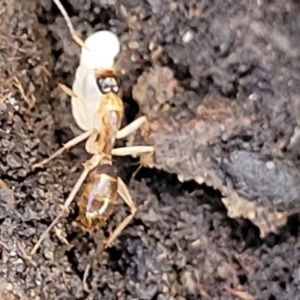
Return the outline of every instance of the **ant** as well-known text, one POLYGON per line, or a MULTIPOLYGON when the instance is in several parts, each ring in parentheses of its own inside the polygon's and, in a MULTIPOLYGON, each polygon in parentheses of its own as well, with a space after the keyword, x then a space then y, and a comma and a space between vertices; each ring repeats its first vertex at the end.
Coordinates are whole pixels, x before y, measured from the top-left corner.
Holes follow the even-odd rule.
MULTIPOLYGON (((112 155, 124 156, 127 155, 140 155, 144 154, 153 155, 155 150, 153 146, 132 146, 128 147, 114 148, 116 139, 124 138, 136 131, 143 125, 147 127, 147 120, 144 116, 137 119, 125 127, 120 129, 124 111, 123 101, 119 96, 121 82, 113 68, 100 68, 93 69, 94 79, 99 91, 98 109, 95 114, 97 116, 98 126, 86 131, 68 142, 60 149, 48 158, 39 163, 35 164, 34 168, 43 166, 64 151, 86 139, 85 150, 93 156, 84 163, 84 170, 78 179, 63 206, 61 211, 41 236, 29 254, 31 258, 33 256, 46 236, 64 214, 68 212, 68 208, 88 176, 89 178, 84 186, 78 203, 79 209, 79 221, 88 229, 101 225, 109 216, 112 212, 118 195, 123 199, 130 209, 130 215, 123 220, 110 236, 105 243, 105 248, 109 247, 115 239, 129 223, 132 219, 137 210, 126 186, 122 179, 117 174, 117 170, 112 161, 112 155)), ((59 0, 54 0, 65 19, 67 23, 73 38, 80 46, 85 47, 84 43, 75 32, 73 28, 70 20, 65 10, 59 0)), ((64 90, 75 99, 78 99, 78 95, 63 85, 64 90)), ((79 104, 83 105, 87 102, 79 100, 79 104)), ((92 122, 88 124, 94 126, 92 122)))

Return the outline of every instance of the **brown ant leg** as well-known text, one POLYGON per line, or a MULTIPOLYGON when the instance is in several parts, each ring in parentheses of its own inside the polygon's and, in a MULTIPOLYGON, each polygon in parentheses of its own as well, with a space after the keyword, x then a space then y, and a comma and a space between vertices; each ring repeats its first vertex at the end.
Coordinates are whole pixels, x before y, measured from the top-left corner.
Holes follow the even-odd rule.
POLYGON ((130 208, 131 214, 125 218, 113 232, 105 243, 104 249, 105 248, 109 247, 116 238, 124 229, 130 222, 134 216, 137 210, 134 204, 130 194, 125 184, 122 179, 118 176, 118 193, 122 198, 124 201, 128 206, 130 208))
POLYGON ((89 172, 99 164, 101 160, 101 156, 99 155, 94 155, 91 159, 84 163, 84 170, 74 186, 71 192, 65 202, 63 206, 61 211, 49 226, 43 233, 31 251, 29 255, 31 257, 33 256, 46 236, 51 230, 59 220, 68 210, 69 205, 70 205, 89 173, 89 172))
POLYGON ((58 83, 58 87, 66 94, 71 97, 78 98, 78 97, 70 88, 65 85, 61 83, 58 83))
POLYGON ((65 20, 68 27, 71 35, 73 39, 78 45, 87 49, 84 42, 79 36, 76 32, 74 28, 70 18, 68 14, 63 6, 60 1, 61 0, 53 0, 59 9, 62 15, 65 20))
POLYGON ((130 185, 132 181, 143 166, 151 166, 151 159, 155 151, 155 147, 153 146, 128 146, 130 147, 126 147, 114 148, 112 151, 112 155, 119 156, 124 156, 131 155, 134 157, 139 154, 141 155, 140 160, 140 164, 139 166, 132 175, 128 185, 130 185))
POLYGON ((83 289, 88 293, 92 292, 88 285, 87 281, 89 274, 89 272, 91 268, 93 265, 94 259, 98 259, 101 254, 102 256, 103 251, 105 250, 102 243, 100 243, 95 253, 90 257, 89 262, 86 267, 84 273, 82 282, 83 284, 83 289), (99 247, 100 245, 100 248, 98 248, 99 247))
POLYGON ((154 146, 127 146, 129 147, 124 147, 116 148, 112 149, 112 155, 119 156, 126 156, 130 155, 135 156, 141 154, 141 155, 147 153, 154 155, 153 154, 155 150, 154 146))
POLYGON ((143 166, 152 166, 151 159, 155 151, 155 147, 153 146, 128 146, 130 147, 126 147, 114 148, 112 151, 112 155, 119 156, 124 156, 131 155, 134 157, 139 154, 141 155, 140 160, 140 164, 139 166, 132 175, 129 183, 129 187, 132 181, 143 166))
POLYGON ((62 154, 65 150, 67 150, 83 141, 93 134, 94 130, 90 130, 90 131, 85 132, 74 138, 69 141, 65 144, 58 150, 49 157, 40 162, 33 165, 32 166, 33 169, 40 167, 41 167, 58 156, 62 154))
POLYGON ((82 282, 83 286, 83 290, 88 293, 92 292, 91 291, 91 290, 88 285, 87 281, 89 274, 90 269, 92 265, 92 263, 88 263, 85 269, 82 282))
MULTIPOLYGON (((77 106, 81 108, 82 112, 86 111, 84 109, 84 107, 83 102, 81 100, 70 88, 65 85, 61 83, 58 83, 58 87, 66 94, 77 101, 76 104, 77 106)), ((87 124, 90 122, 86 119, 86 115, 83 114, 81 117, 83 118, 85 123, 87 124)))
POLYGON ((138 118, 117 132, 116 137, 117 139, 121 139, 131 134, 143 126, 143 125, 147 127, 148 129, 148 122, 146 116, 143 116, 138 118))

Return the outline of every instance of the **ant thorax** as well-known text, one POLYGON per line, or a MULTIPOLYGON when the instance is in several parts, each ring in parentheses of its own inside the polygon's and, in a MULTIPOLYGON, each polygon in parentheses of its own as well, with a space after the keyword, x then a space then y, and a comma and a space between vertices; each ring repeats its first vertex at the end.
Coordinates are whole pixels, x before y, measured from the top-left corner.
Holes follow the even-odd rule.
POLYGON ((101 93, 104 95, 104 94, 113 93, 118 93, 120 89, 120 83, 117 77, 99 77, 101 78, 97 78, 97 84, 101 93))

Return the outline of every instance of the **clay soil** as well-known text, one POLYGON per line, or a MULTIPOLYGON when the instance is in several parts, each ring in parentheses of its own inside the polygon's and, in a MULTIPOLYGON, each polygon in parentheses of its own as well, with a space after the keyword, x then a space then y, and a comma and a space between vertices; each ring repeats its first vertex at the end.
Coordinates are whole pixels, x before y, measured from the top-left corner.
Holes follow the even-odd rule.
POLYGON ((73 0, 63 1, 77 31, 84 38, 96 30, 109 29, 117 33, 124 48, 122 83, 126 113, 124 124, 133 120, 141 109, 153 123, 157 122, 154 106, 147 97, 142 95, 144 85, 157 102, 163 103, 168 98, 171 109, 161 122, 174 118, 167 125, 174 128, 182 135, 172 135, 172 147, 165 145, 171 141, 156 127, 154 142, 159 150, 154 168, 144 168, 130 181, 132 173, 136 170, 139 162, 131 158, 115 159, 120 175, 126 183, 139 210, 134 219, 112 246, 94 259, 87 280, 90 293, 85 292, 82 284, 85 268, 104 239, 129 212, 121 201, 106 226, 91 234, 83 232, 76 224, 76 206, 74 202, 68 216, 62 218, 55 231, 46 238, 31 262, 26 256, 40 235, 56 216, 82 169, 82 163, 88 158, 83 143, 53 161, 47 167, 32 171, 30 165, 46 157, 79 132, 71 116, 69 98, 56 88, 59 81, 71 87, 78 61, 80 49, 72 40, 64 21, 51 0, 33 1, 0 0, 0 45, 0 176, 0 299, 143 299, 147 300, 188 299, 300 300, 300 248, 297 213, 278 233, 270 233, 262 240, 258 227, 247 220, 229 218, 219 190, 204 180, 201 186, 193 180, 201 168, 220 174, 219 179, 224 180, 230 178, 234 189, 243 191, 243 195, 263 206, 273 201, 274 189, 280 194, 279 208, 284 211, 297 208, 299 189, 299 149, 300 91, 299 34, 300 6, 297 1, 201 1, 73 0), (238 121, 226 123, 231 129, 220 139, 205 135, 207 141, 196 168, 180 161, 183 151, 204 147, 178 141, 188 128, 179 126, 179 121, 188 123, 200 113, 203 119, 212 117, 212 111, 217 114, 220 101, 226 114, 238 121), (266 178, 257 163, 255 170, 250 167, 263 159, 283 162, 288 168, 280 167, 280 172, 265 180, 274 184, 271 191, 250 180, 266 178), (172 73, 168 90, 161 92, 158 79, 149 85, 149 74, 154 74, 165 67, 162 82, 172 73), (207 106, 209 94, 215 94, 213 110, 199 110, 199 105, 207 106), (212 157, 215 163, 206 165, 204 157, 212 157), (179 174, 184 178, 183 184, 176 178, 179 174), (263 190, 268 195, 258 199, 263 190))

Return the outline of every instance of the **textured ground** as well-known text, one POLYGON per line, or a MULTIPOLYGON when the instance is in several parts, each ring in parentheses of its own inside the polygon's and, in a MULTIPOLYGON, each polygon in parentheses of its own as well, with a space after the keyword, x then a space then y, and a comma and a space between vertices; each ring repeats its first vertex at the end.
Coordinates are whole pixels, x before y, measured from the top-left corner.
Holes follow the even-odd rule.
MULTIPOLYGON (((124 54, 122 75, 127 122, 131 121, 139 110, 135 100, 151 122, 151 137, 158 150, 153 169, 144 168, 131 183, 130 191, 140 211, 114 245, 95 260, 88 277, 91 293, 84 292, 82 286, 84 269, 101 240, 128 212, 120 203, 107 227, 91 236, 80 231, 72 223, 76 215, 76 208, 59 224, 63 235, 72 246, 68 247, 53 232, 43 243, 33 262, 27 260, 26 255, 38 237, 56 215, 80 173, 80 165, 87 157, 81 144, 54 161, 46 169, 31 171, 30 164, 47 156, 75 134, 75 126, 70 113, 69 99, 54 88, 59 80, 71 86, 80 48, 74 44, 58 11, 50 0, 36 1, 1 0, 0 47, 0 154, 0 260, 0 299, 218 299, 271 300, 300 299, 300 243, 297 239, 299 221, 295 215, 277 235, 271 234, 261 241, 258 228, 248 221, 229 219, 218 190, 231 186, 235 193, 255 204, 288 212, 296 208, 299 201, 299 122, 300 118, 299 81, 299 5, 294 1, 238 1, 165 1, 147 1, 125 0, 120 6, 117 1, 69 1, 64 3, 78 32, 84 37, 99 29, 112 29, 121 37, 124 54), (198 186, 193 179, 207 183, 198 186), (25 94, 14 76, 18 77, 25 94), (179 182, 177 175, 186 182, 179 182)), ((135 161, 126 158, 116 160, 121 175, 127 183, 137 166, 135 161)))

